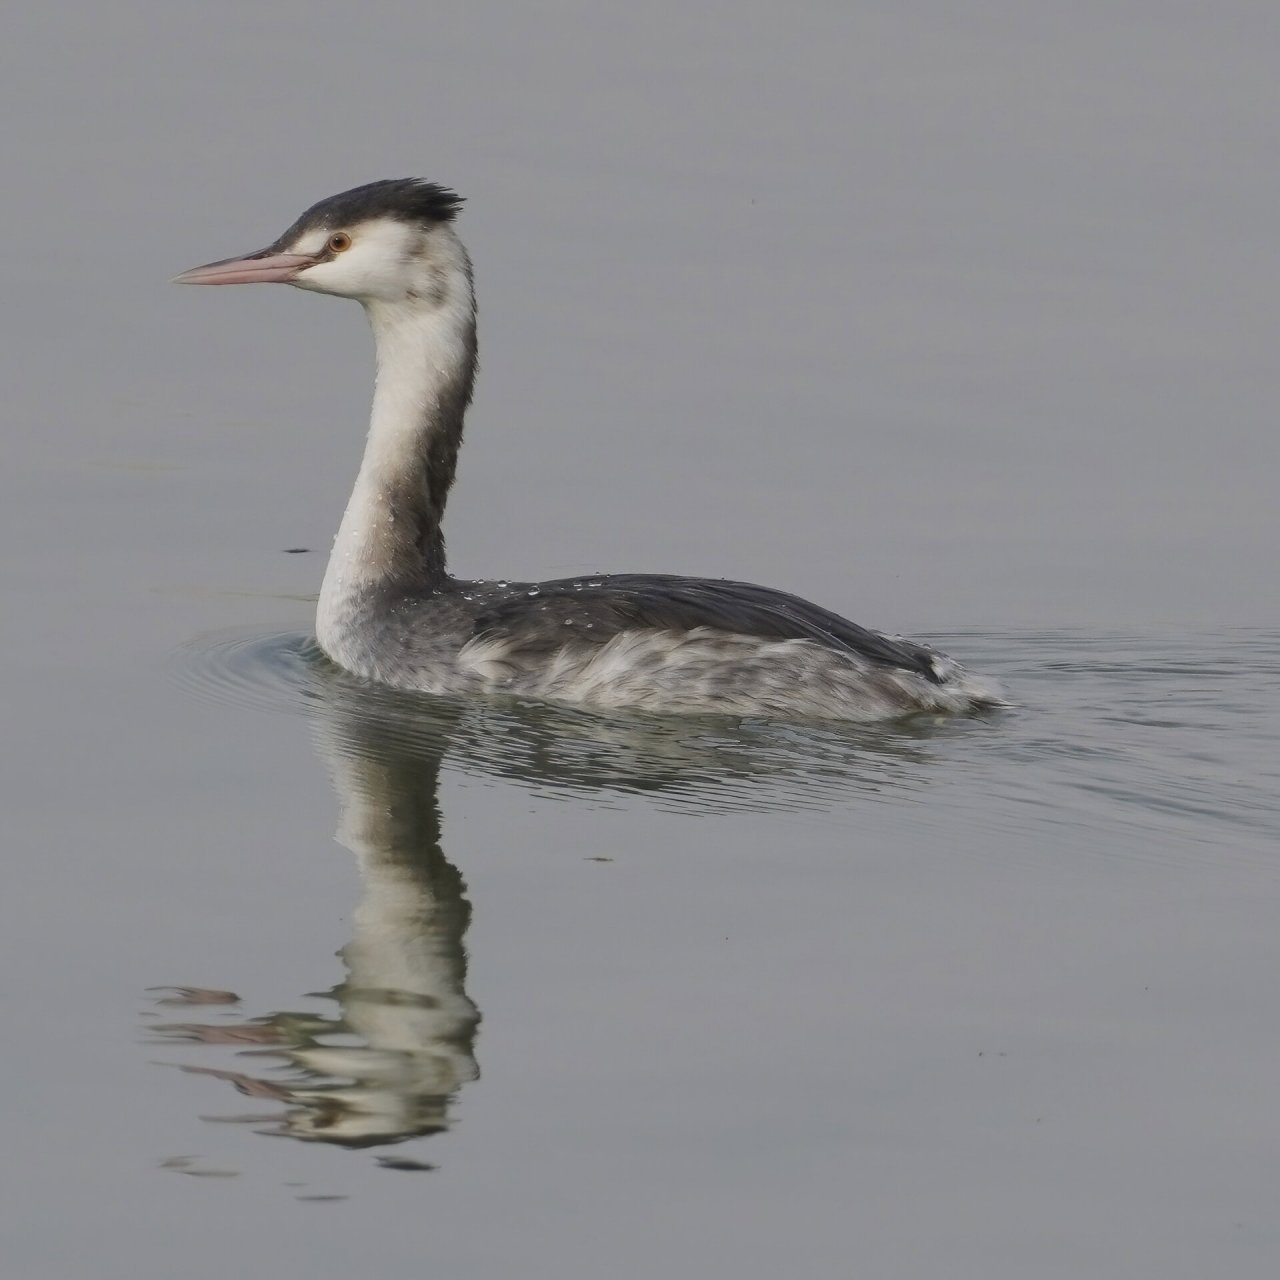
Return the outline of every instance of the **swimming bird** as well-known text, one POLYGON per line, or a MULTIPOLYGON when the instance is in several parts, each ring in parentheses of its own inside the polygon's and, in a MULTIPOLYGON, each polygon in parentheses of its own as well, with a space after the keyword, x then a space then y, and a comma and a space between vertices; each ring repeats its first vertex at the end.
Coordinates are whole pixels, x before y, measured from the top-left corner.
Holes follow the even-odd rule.
POLYGON ((454 226, 463 198, 444 186, 414 178, 377 181, 319 201, 264 250, 188 270, 176 282, 205 285, 272 282, 359 301, 375 336, 376 378, 364 458, 324 575, 316 618, 318 644, 336 664, 361 677, 398 688, 438 693, 498 692, 604 708, 866 721, 916 712, 962 712, 1000 703, 995 689, 931 647, 871 631, 793 595, 743 582, 670 575, 608 574, 540 582, 466 581, 448 575, 442 524, 476 372, 477 336, 472 264, 454 226))

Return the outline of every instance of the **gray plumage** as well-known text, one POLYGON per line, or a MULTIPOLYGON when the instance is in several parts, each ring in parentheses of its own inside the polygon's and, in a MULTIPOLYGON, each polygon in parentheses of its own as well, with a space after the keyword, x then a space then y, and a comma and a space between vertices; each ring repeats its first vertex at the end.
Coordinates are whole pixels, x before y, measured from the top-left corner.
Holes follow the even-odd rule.
POLYGON ((318 642, 336 663, 357 674, 395 687, 433 692, 500 692, 608 707, 632 707, 656 711, 867 720, 917 711, 959 712, 1000 703, 998 692, 927 646, 883 635, 787 593, 742 582, 662 575, 600 575, 540 583, 464 582, 447 575, 441 525, 476 369, 476 314, 470 260, 451 226, 462 199, 444 188, 410 179, 373 183, 317 203, 266 251, 197 268, 179 279, 208 284, 272 280, 360 300, 371 320, 377 352, 375 395, 364 460, 325 575, 317 617, 318 642))

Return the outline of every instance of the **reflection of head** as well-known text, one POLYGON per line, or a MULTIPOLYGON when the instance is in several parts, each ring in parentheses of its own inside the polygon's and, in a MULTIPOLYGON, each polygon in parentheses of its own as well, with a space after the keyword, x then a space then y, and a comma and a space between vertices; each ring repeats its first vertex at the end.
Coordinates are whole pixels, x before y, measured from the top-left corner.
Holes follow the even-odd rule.
POLYGON ((477 1076, 473 1047, 480 1014, 465 993, 466 959, 463 940, 471 916, 461 875, 442 853, 437 796, 439 753, 403 751, 367 717, 350 717, 337 702, 325 705, 317 723, 319 746, 330 768, 340 805, 338 839, 355 855, 361 875, 361 895, 352 916, 352 937, 341 952, 348 978, 326 995, 337 1007, 329 1014, 281 1012, 235 1026, 188 1024, 159 1028, 168 1038, 258 1046, 251 1051, 281 1060, 287 1070, 260 1078, 242 1072, 187 1068, 228 1080, 242 1093, 287 1104, 271 1131, 302 1139, 359 1147, 395 1142, 447 1128, 449 1106, 459 1087, 477 1076))
POLYGON ((461 875, 443 854, 437 791, 443 758, 469 773, 500 777, 532 789, 592 797, 639 793, 688 811, 825 807, 834 796, 891 786, 920 786, 928 776, 931 734, 966 732, 965 721, 864 728, 791 725, 710 717, 680 719, 630 714, 604 715, 511 700, 456 701, 402 694, 368 685, 332 668, 310 642, 231 647, 223 657, 224 670, 201 682, 248 688, 266 671, 313 720, 319 752, 329 768, 340 806, 338 840, 356 856, 362 891, 352 917, 352 937, 340 952, 348 977, 324 997, 335 1004, 329 1014, 281 1012, 237 1024, 183 1024, 160 1029, 168 1038, 234 1045, 279 1060, 285 1070, 265 1076, 201 1066, 183 1068, 226 1080, 244 1094, 285 1104, 270 1132, 355 1147, 390 1143, 445 1129, 456 1090, 478 1075, 473 1049, 480 1014, 465 993, 468 904, 461 875))
POLYGON ((335 1082, 298 1093, 304 1105, 287 1116, 285 1131, 307 1139, 365 1145, 447 1128, 447 1107, 457 1089, 478 1075, 472 1048, 480 1014, 465 993, 466 959, 463 941, 471 916, 462 877, 441 851, 438 797, 439 756, 407 755, 385 739, 368 719, 354 720, 334 707, 317 724, 319 745, 328 762, 341 805, 338 839, 356 856, 363 888, 352 918, 353 936, 340 953, 347 967, 348 979, 333 991, 345 1035, 357 1037, 358 1044, 296 1046, 289 1055, 297 1067, 335 1082))

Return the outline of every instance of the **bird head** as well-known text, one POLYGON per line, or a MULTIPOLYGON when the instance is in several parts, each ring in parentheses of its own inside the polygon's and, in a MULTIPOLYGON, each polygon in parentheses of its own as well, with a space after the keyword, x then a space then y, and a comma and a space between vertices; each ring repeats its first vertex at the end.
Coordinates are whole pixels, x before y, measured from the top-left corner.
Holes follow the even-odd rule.
POLYGON ((471 276, 466 254, 451 227, 463 198, 445 187, 417 179, 394 179, 374 182, 322 200, 304 212, 277 240, 261 251, 196 267, 174 278, 177 283, 209 285, 252 283, 286 283, 302 289, 356 299, 364 303, 443 305, 448 295, 451 276, 459 270, 471 276))

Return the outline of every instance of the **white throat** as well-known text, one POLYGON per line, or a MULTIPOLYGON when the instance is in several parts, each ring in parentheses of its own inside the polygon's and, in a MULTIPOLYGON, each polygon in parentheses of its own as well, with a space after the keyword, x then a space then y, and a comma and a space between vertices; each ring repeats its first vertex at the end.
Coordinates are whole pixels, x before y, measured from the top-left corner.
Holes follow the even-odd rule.
POLYGON ((436 270, 426 285, 432 291, 429 298, 411 290, 407 298, 364 302, 376 343, 376 376, 370 424, 362 463, 336 538, 324 578, 317 611, 317 633, 322 648, 340 662, 350 658, 351 628, 358 624, 361 602, 379 588, 426 591, 444 575, 443 548, 439 527, 470 393, 475 361, 475 314, 469 274, 464 254, 455 269, 436 270))

